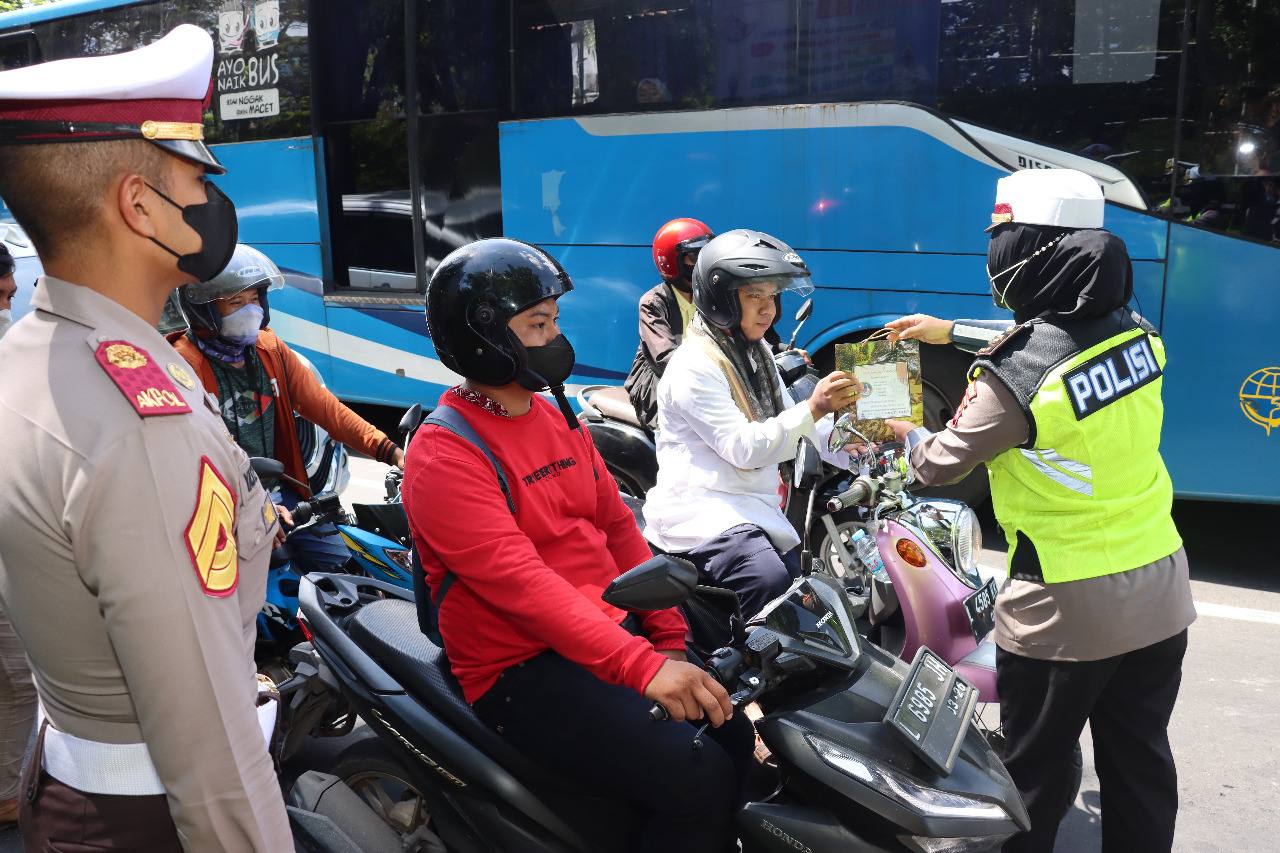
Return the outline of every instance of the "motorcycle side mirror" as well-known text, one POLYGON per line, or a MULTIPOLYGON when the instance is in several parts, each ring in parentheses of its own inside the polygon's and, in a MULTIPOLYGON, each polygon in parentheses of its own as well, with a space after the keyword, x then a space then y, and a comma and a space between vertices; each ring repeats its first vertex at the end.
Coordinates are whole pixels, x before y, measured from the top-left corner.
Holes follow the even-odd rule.
POLYGON ((822 476, 822 461, 818 450, 805 438, 801 438, 798 444, 793 473, 793 487, 798 490, 805 491, 814 487, 822 476))
POLYGON ((268 479, 278 479, 284 474, 285 468, 282 462, 274 459, 262 457, 250 457, 250 463, 252 468, 259 478, 268 479))
POLYGON ((423 419, 422 408, 420 404, 416 403, 407 410, 398 425, 399 434, 406 435, 418 427, 421 423, 423 419))
POLYGON ((602 599, 607 603, 624 610, 645 612, 667 609, 678 605, 691 597, 697 585, 697 571, 693 564, 685 560, 665 554, 650 558, 612 581, 602 594, 602 599))
POLYGON ((812 313, 813 306, 813 302, 812 298, 808 298, 802 305, 795 315, 795 319, 797 323, 802 323, 809 318, 812 313))
POLYGON ((283 479, 298 487, 300 495, 309 495, 311 491, 309 486, 285 474, 285 468, 282 462, 274 459, 263 457, 250 457, 250 466, 260 479, 283 479))
POLYGON ((812 313, 813 305, 813 301, 810 297, 802 305, 795 315, 795 319, 797 323, 789 342, 788 349, 794 348, 796 338, 801 327, 812 313))

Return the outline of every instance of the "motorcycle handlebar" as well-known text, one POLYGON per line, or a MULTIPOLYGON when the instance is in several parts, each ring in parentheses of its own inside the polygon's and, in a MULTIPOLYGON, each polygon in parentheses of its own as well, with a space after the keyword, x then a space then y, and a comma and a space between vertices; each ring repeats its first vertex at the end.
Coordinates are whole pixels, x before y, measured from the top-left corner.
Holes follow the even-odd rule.
POLYGON ((860 480, 855 482, 850 489, 830 499, 827 503, 828 512, 835 512, 848 507, 853 506, 868 500, 871 496, 871 487, 865 482, 860 480))

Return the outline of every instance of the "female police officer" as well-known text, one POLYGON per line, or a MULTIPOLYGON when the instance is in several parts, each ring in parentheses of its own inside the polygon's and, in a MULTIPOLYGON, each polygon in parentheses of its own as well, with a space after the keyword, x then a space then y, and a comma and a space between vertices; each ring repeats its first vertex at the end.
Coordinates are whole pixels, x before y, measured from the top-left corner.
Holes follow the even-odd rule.
MULTIPOLYGON (((1006 843, 1005 851, 1052 851, 1059 821, 1070 806, 1066 767, 1086 720, 1091 728, 1101 789, 1103 851, 1169 851, 1177 810, 1176 773, 1166 730, 1179 688, 1188 625, 1195 619, 1184 550, 1169 513, 1173 489, 1159 453, 1164 346, 1153 327, 1125 306, 1132 295, 1132 268, 1122 240, 1103 229, 1104 199, 1096 181, 1080 171, 1022 171, 999 181, 987 268, 996 305, 1013 310, 1016 323, 981 349, 964 402, 947 429, 934 435, 901 421, 889 422, 907 447, 915 476, 926 484, 955 482, 982 462, 990 467, 994 507, 1009 543, 1009 576, 996 601, 997 678, 1006 743, 1004 759, 1031 815, 1032 829, 1006 843)), ((960 344, 984 337, 977 324, 915 315, 887 324, 897 338, 960 344)))

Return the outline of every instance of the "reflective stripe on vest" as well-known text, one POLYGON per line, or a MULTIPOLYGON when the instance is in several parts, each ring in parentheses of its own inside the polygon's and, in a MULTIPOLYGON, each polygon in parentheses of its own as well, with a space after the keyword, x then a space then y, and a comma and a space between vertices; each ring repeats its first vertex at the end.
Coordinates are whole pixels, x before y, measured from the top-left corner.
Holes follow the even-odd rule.
POLYGON ((1052 449, 1021 450, 1021 452, 1037 469, 1055 482, 1086 495, 1093 496, 1092 468, 1087 464, 1066 458, 1052 449))

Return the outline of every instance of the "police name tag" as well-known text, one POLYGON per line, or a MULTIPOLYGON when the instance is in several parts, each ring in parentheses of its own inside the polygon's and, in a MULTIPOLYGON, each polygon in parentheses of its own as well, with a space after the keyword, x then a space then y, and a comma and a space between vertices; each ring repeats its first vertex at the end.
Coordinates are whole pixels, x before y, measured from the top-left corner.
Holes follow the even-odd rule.
POLYGON ((1098 354, 1082 365, 1064 374, 1063 379, 1077 420, 1081 420, 1159 378, 1161 370, 1152 352, 1148 334, 1128 341, 1098 354))

